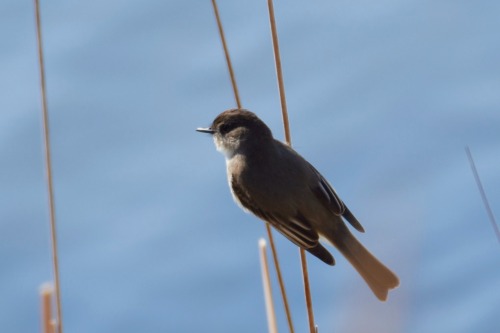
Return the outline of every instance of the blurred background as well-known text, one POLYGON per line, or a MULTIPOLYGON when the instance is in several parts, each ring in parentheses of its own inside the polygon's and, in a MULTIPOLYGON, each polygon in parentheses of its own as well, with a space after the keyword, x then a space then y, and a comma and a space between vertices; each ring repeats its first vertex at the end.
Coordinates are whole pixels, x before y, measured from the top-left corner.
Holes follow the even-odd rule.
MULTIPOLYGON (((402 285, 380 304, 351 266, 331 247, 338 264, 331 268, 309 255, 309 265, 316 319, 321 332, 492 332, 500 330, 500 245, 487 218, 464 149, 469 144, 494 213, 500 215, 500 1, 475 1, 318 1, 311 3, 290 0, 275 3, 293 143, 294 148, 316 166, 333 185, 367 230, 357 238, 399 275, 402 285)), ((266 236, 263 223, 234 205, 226 181, 224 157, 217 153, 209 136, 194 132, 195 127, 207 126, 219 112, 236 106, 210 1, 41 1, 58 229, 64 326, 67 332, 263 332, 267 330, 257 247, 258 238, 266 236)), ((0 323, 4 332, 39 332, 39 284, 52 278, 33 3, 27 1, 5 0, 0 5, 0 323)), ((266 1, 218 1, 244 107, 256 112, 280 139, 283 135, 266 1)), ((276 233, 276 238, 297 332, 304 332, 307 327, 298 249, 276 233)), ((280 329, 287 331, 280 299, 276 297, 280 329)))

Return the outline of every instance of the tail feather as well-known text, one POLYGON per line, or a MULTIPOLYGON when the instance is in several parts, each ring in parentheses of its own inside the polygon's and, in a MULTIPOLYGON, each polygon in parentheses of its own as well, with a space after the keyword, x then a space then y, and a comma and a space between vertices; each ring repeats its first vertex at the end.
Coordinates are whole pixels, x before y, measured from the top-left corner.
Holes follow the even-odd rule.
POLYGON ((335 246, 346 258, 358 272, 362 277, 379 300, 384 301, 387 299, 388 291, 395 288, 399 285, 399 281, 398 277, 374 256, 355 238, 343 223, 339 229, 329 238, 335 246))

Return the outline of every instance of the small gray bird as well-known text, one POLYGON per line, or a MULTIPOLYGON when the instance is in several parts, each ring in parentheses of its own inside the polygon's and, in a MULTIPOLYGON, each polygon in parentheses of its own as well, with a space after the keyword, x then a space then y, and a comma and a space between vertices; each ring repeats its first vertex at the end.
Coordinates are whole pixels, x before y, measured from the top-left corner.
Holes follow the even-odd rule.
POLYGON ((231 109, 218 115, 209 128, 198 128, 197 131, 212 134, 217 150, 223 153, 226 159, 228 181, 234 200, 246 211, 250 212, 271 225, 293 243, 314 255, 329 265, 335 265, 334 257, 319 243, 319 236, 323 236, 335 246, 348 260, 363 278, 379 300, 385 301, 389 290, 399 286, 399 278, 371 254, 352 234, 347 227, 342 217, 360 232, 364 232, 363 228, 332 187, 314 167, 290 147, 274 139, 268 126, 253 113, 243 109, 231 109))

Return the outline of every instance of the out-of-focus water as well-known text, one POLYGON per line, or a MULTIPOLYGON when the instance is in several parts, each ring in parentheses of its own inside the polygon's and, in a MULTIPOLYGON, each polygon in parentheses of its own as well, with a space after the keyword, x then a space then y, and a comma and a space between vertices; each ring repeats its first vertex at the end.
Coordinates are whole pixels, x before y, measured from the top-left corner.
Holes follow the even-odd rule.
MULTIPOLYGON (((42 2, 42 17, 46 63, 60 257, 64 325, 67 332, 261 332, 267 331, 256 240, 266 233, 261 221, 242 213, 232 201, 226 183, 223 157, 216 152, 210 138, 193 130, 209 124, 218 113, 235 105, 210 2, 154 1, 71 1, 42 2)), ((332 269, 310 256, 309 265, 317 323, 321 332, 496 332, 500 327, 500 246, 489 224, 463 148, 469 144, 494 211, 500 215, 500 3, 493 1, 365 1, 309 2, 286 1, 275 4, 294 147, 328 178, 368 231, 358 238, 400 276, 402 283, 385 304, 378 302, 352 268, 334 251, 338 263, 332 269)), ((0 321, 5 332, 36 332, 39 328, 38 286, 51 277, 47 200, 45 188, 33 4, 9 0, 0 3, 0 321)), ((266 2, 218 1, 244 105, 262 117, 280 139, 283 135, 270 37, 266 2)), ((297 249, 280 236, 276 236, 297 332, 307 328, 297 249)), ((286 331, 284 316, 276 297, 280 327, 286 331)))

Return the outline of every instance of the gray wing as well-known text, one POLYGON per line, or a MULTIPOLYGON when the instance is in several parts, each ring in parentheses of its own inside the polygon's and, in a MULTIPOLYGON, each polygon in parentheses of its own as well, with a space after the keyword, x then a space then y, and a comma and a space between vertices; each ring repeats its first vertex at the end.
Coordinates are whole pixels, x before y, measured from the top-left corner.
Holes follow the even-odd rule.
POLYGON ((343 202, 333 188, 325 178, 310 164, 309 164, 312 169, 315 173, 317 177, 317 182, 311 186, 313 192, 323 205, 336 215, 340 215, 344 217, 355 229, 361 232, 364 232, 364 229, 360 223, 343 202))
POLYGON ((231 186, 234 194, 243 206, 255 215, 270 224, 279 232, 296 245, 308 251, 329 265, 333 265, 335 261, 331 255, 319 242, 319 234, 312 228, 310 223, 298 211, 295 216, 289 217, 282 216, 275 212, 265 211, 255 203, 255 202, 238 183, 234 177, 232 177, 231 186))

